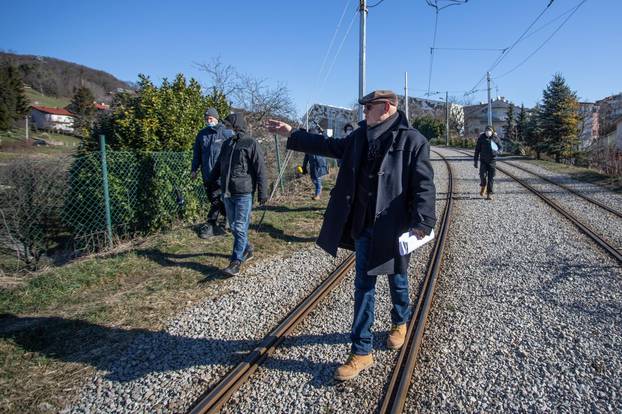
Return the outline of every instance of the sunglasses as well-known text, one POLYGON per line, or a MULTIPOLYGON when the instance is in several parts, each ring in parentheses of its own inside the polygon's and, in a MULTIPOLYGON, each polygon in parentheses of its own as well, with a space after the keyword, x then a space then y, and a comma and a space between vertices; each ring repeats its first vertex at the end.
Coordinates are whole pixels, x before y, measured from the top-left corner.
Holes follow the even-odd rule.
POLYGON ((383 104, 386 102, 384 101, 380 101, 378 102, 365 103, 364 108, 366 111, 370 111, 373 107, 374 105, 383 104))

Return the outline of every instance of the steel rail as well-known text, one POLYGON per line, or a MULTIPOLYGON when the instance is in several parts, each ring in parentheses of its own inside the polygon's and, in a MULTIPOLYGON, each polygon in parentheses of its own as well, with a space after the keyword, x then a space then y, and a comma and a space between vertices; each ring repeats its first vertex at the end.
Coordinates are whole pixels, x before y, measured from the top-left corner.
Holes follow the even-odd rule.
POLYGON ((310 312, 315 308, 317 304, 337 286, 353 266, 355 260, 353 252, 310 294, 293 310, 266 336, 256 348, 252 351, 224 377, 214 386, 195 401, 188 412, 193 414, 218 412, 229 399, 234 392, 238 390, 258 367, 275 349, 285 338, 304 318, 310 312))
POLYGON ((579 197, 589 202, 594 204, 603 209, 615 215, 620 218, 622 218, 622 212, 616 210, 610 207, 591 197, 581 193, 563 184, 554 181, 544 176, 529 170, 523 167, 514 164, 507 161, 498 160, 498 161, 533 175, 539 178, 552 184, 562 188, 579 197))
POLYGON ((449 180, 447 195, 447 199, 438 233, 428 265, 426 274, 419 298, 408 326, 405 342, 401 349, 396 366, 393 372, 383 400, 379 410, 380 413, 402 413, 404 406, 423 337, 428 315, 431 308, 434 292, 444 254, 444 248, 450 223, 453 206, 453 175, 451 166, 445 157, 437 151, 433 151, 442 158, 447 167, 449 180))
MULTIPOLYGON (((604 250, 621 264, 622 262, 622 252, 617 249, 606 240, 600 236, 586 224, 582 222, 574 215, 565 209, 560 205, 533 187, 501 167, 496 166, 496 169, 513 179, 518 183, 539 197, 547 204, 569 220, 604 250)), ((455 150, 455 151, 472 157, 473 155, 463 151, 455 150)))

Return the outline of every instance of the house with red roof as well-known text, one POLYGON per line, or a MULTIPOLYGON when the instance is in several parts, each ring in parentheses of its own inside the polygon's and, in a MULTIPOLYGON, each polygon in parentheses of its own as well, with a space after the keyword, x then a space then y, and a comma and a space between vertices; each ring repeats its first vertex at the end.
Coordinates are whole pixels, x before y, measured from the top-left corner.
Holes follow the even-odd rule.
POLYGON ((43 106, 31 106, 31 120, 38 129, 47 130, 53 130, 68 133, 73 133, 74 115, 66 109, 62 108, 55 108, 43 106))

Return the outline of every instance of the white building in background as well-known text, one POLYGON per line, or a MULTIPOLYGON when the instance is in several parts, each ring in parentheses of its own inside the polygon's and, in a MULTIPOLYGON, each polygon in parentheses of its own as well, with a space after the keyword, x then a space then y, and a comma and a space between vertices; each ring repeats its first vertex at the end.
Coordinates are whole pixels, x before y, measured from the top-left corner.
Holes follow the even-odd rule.
POLYGON ((352 123, 355 129, 357 126, 357 114, 355 109, 321 104, 314 104, 309 109, 307 113, 302 119, 303 126, 307 123, 307 115, 308 117, 308 127, 310 130, 316 128, 318 124, 326 133, 328 137, 332 137, 341 138, 343 135, 343 128, 348 123, 352 123))
POLYGON ((599 135, 599 107, 597 104, 588 102, 580 102, 579 105, 580 122, 579 126, 580 130, 579 132, 580 148, 584 149, 590 146, 599 135))
POLYGON ((59 131, 69 133, 73 133, 74 131, 73 125, 74 121, 74 117, 72 113, 63 108, 54 108, 42 106, 31 106, 31 118, 33 123, 37 129, 59 131))

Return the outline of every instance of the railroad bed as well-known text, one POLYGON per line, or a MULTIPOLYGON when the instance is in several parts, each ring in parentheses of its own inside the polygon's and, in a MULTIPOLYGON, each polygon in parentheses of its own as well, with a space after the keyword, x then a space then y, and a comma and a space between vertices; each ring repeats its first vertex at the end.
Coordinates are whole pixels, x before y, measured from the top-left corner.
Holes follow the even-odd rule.
MULTIPOLYGON (((445 258, 409 394, 405 402, 405 412, 481 411, 620 411, 622 383, 622 274, 620 264, 567 220, 513 180, 498 171, 494 201, 487 201, 478 196, 478 175, 470 157, 449 149, 436 149, 449 158, 453 169, 455 201, 445 258)), ((85 386, 76 404, 65 412, 184 412, 199 395, 214 385, 236 364, 305 296, 348 254, 342 251, 336 260, 314 248, 271 260, 253 263, 240 276, 218 283, 212 296, 169 322, 166 332, 141 334, 109 372, 100 372, 85 386)), ((223 408, 223 412, 376 412, 380 404, 399 352, 385 349, 390 307, 386 278, 380 277, 377 284, 374 353, 376 365, 354 380, 340 384, 332 379, 335 368, 347 358, 353 302, 352 273, 302 322, 223 408)), ((410 270, 411 298, 415 304, 432 245, 428 244, 412 257, 410 270)), ((440 218, 446 201, 447 170, 440 158, 432 153, 438 196, 437 214, 440 218)), ((595 186, 564 182, 615 208, 622 206, 622 197, 612 195, 595 186)))

